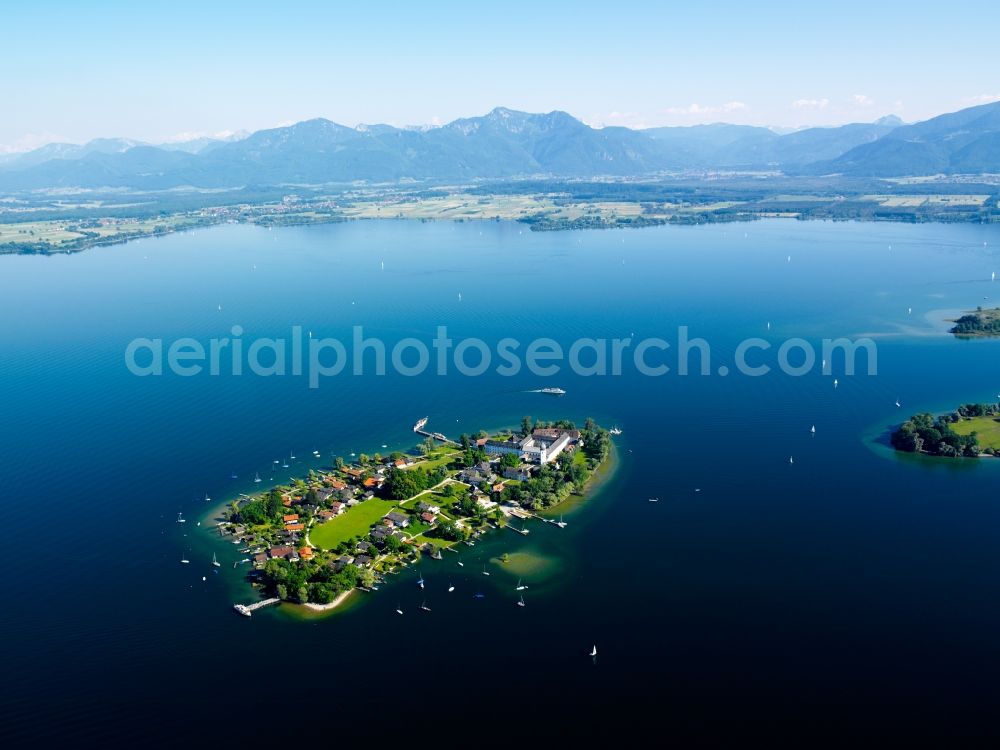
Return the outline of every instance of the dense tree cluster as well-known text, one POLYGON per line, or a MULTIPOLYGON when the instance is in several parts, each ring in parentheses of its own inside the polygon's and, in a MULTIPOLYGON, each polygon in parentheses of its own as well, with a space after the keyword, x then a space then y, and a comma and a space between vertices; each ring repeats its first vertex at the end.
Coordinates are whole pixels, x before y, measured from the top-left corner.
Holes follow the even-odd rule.
POLYGON ((956 412, 935 417, 928 413, 921 413, 913 416, 892 433, 891 440, 893 447, 898 450, 908 452, 922 452, 937 456, 954 457, 962 456, 974 457, 982 453, 993 453, 992 449, 988 448, 984 450, 979 446, 977 433, 973 432, 968 435, 960 435, 953 430, 952 425, 964 419, 998 415, 998 406, 994 404, 966 404, 959 407, 956 412))
POLYGON ((237 507, 231 520, 248 525, 260 525, 280 522, 283 510, 281 494, 277 489, 271 491, 249 501, 237 507))
POLYGON ((330 603, 341 593, 355 587, 359 580, 360 571, 355 565, 347 565, 337 572, 331 566, 311 561, 303 561, 297 564, 281 558, 268 560, 261 572, 266 587, 270 592, 282 599, 296 601, 300 603, 312 602, 323 604, 330 603))
POLYGON ((985 311, 980 306, 976 312, 964 315, 955 321, 955 325, 949 332, 959 335, 1000 335, 1000 315, 997 310, 985 311))
POLYGON ((388 471, 383 489, 385 496, 394 500, 404 500, 414 496, 442 482, 447 476, 447 472, 442 468, 430 471, 418 469, 398 469, 394 467, 388 471))

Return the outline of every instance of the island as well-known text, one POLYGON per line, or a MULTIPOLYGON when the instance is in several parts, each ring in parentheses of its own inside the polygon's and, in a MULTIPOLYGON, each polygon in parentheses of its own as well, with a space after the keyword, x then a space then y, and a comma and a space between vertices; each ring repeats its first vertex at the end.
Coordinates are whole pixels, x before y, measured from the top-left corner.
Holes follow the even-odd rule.
POLYGON ((991 337, 1000 336, 1000 308, 984 309, 980 306, 974 311, 970 311, 954 321, 955 325, 949 331, 959 337, 991 337))
POLYGON ((441 560, 442 552, 458 544, 474 545, 477 538, 494 529, 507 528, 526 535, 525 521, 534 518, 563 527, 564 522, 538 513, 557 506, 571 495, 583 495, 591 478, 610 457, 610 434, 589 418, 580 430, 570 421, 536 422, 525 416, 518 431, 463 435, 456 441, 422 430, 426 418, 413 427, 426 438, 413 451, 359 456, 349 463, 339 456, 333 465, 258 494, 242 495, 227 506, 217 527, 220 534, 249 556, 240 561, 250 566, 247 579, 260 596, 254 605, 236 604, 236 611, 248 617, 258 606, 285 601, 319 611, 336 608, 353 590, 375 591, 386 576, 425 557, 441 560))
POLYGON ((952 413, 935 416, 929 413, 915 414, 892 433, 891 444, 898 451, 945 457, 978 457, 983 455, 994 456, 1000 455, 1000 404, 964 404, 952 413))

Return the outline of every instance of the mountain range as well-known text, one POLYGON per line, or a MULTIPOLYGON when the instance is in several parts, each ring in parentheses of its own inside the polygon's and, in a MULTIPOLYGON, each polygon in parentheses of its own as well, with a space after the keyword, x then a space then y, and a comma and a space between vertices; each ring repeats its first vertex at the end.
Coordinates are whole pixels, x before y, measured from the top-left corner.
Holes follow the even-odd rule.
POLYGON ((375 125, 348 127, 323 119, 313 119, 227 141, 208 139, 156 146, 123 139, 99 139, 83 145, 53 144, 0 161, 0 191, 13 192, 52 188, 121 188, 154 190, 183 187, 218 188, 267 185, 492 179, 540 176, 573 178, 646 176, 686 170, 769 170, 793 174, 883 177, 936 174, 1000 172, 1000 105, 999 101, 907 125, 895 117, 828 128, 813 128, 782 134, 760 127, 720 124, 638 130, 621 127, 593 128, 564 112, 533 114, 498 107, 484 116, 460 119, 439 127, 420 129, 375 125))

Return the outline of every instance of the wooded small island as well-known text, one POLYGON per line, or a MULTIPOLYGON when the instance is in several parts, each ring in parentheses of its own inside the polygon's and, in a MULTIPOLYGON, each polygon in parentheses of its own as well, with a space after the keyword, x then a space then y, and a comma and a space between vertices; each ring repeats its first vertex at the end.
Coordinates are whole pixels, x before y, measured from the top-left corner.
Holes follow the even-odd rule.
POLYGON ((929 413, 915 414, 892 433, 891 440, 893 446, 897 451, 925 454, 944 457, 978 457, 982 455, 1000 456, 1000 404, 964 404, 952 413, 935 416, 929 413))
POLYGON ((970 311, 954 321, 955 325, 949 331, 959 337, 987 337, 1000 336, 1000 308, 984 309, 980 306, 976 311, 970 311))

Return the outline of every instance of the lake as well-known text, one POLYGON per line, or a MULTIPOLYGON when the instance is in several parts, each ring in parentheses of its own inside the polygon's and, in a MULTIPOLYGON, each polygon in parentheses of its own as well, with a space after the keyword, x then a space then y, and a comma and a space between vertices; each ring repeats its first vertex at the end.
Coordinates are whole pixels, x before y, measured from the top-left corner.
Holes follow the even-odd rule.
POLYGON ((6 574, 0 632, 6 695, 0 717, 5 735, 18 740, 72 734, 77 740, 304 737, 477 737, 482 730, 556 734, 654 724, 667 735, 721 736, 769 726, 827 734, 846 727, 878 732, 897 726, 978 736, 997 733, 990 716, 1000 696, 1000 568, 997 559, 999 461, 944 461, 894 455, 885 445, 886 430, 913 412, 995 399, 1000 391, 1000 341, 955 341, 944 321, 958 311, 999 303, 1000 226, 774 222, 539 234, 512 223, 363 222, 277 229, 231 225, 56 257, 0 256, 1 468, 6 574), (277 482, 335 455, 411 448, 413 423, 425 414, 446 435, 519 424, 522 415, 619 425, 614 470, 587 501, 566 513, 567 529, 534 523, 527 538, 502 530, 455 560, 421 563, 428 590, 420 593, 412 570, 328 617, 305 621, 278 607, 241 619, 230 606, 251 596, 231 562, 242 556, 202 526, 218 503, 254 488, 253 475, 277 482), (292 329, 349 342, 355 325, 391 346, 409 337, 430 343, 441 325, 454 340, 553 339, 567 350, 578 338, 664 338, 675 353, 679 325, 711 344, 711 374, 646 376, 627 366, 619 376, 504 374, 339 374, 310 387, 306 376, 131 374, 125 365, 125 349, 135 338, 207 340, 230 336, 235 325, 244 339, 289 338, 292 329), (821 372, 719 375, 744 340, 758 337, 774 344, 750 358, 773 365, 781 341, 868 336, 877 346, 877 375, 821 372), (515 607, 517 577, 528 583, 525 608, 515 607), (567 389, 561 398, 530 392, 547 385, 567 389), (288 471, 272 462, 296 454, 288 471))

